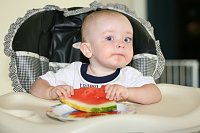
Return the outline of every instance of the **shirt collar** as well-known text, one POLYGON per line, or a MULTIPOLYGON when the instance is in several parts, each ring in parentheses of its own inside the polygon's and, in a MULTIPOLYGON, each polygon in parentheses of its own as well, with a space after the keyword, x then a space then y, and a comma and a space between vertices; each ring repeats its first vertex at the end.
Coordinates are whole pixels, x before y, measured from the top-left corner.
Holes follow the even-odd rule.
POLYGON ((113 80, 119 75, 120 71, 119 67, 113 74, 112 72, 112 74, 100 77, 94 76, 87 74, 88 65, 90 64, 83 63, 81 66, 81 70, 80 70, 81 72, 81 76, 87 81, 93 83, 105 83, 109 82, 113 80))

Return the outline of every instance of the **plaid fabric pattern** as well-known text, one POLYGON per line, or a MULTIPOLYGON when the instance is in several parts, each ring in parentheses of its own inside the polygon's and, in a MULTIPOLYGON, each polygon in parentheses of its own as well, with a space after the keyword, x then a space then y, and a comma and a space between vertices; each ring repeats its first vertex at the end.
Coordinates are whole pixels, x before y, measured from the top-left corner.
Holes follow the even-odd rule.
POLYGON ((39 56, 39 55, 34 53, 22 51, 17 51, 16 54, 15 52, 11 58, 12 60, 10 66, 10 72, 11 72, 9 76, 10 76, 13 82, 14 90, 14 91, 19 92, 28 92, 29 94, 31 86, 36 79, 40 76, 44 74, 48 71, 52 71, 55 72, 60 69, 67 65, 68 65, 68 63, 64 63, 50 62, 49 64, 49 60, 47 58, 39 56))
POLYGON ((165 60, 163 56, 161 51, 159 51, 160 49, 161 48, 157 47, 158 51, 157 50, 157 55, 154 55, 145 53, 134 55, 134 57, 131 65, 135 68, 139 70, 139 71, 143 73, 144 76, 152 76, 155 80, 159 78, 161 75, 164 69, 165 64, 165 60))
MULTIPOLYGON (((36 57, 30 56, 30 52, 27 52, 27 55, 23 54, 24 55, 18 55, 16 53, 13 57, 15 61, 16 62, 13 62, 16 68, 16 71, 11 73, 10 77, 14 77, 15 78, 14 83, 14 91, 30 92, 30 88, 32 84, 36 79, 39 76, 46 73, 49 69, 48 67, 49 65, 48 60, 41 60, 41 59, 36 57)), ((19 51, 18 54, 20 53, 19 51)))
POLYGON ((142 72, 144 76, 153 76, 155 78, 153 74, 156 68, 157 60, 156 58, 149 58, 146 56, 142 56, 144 57, 134 59, 133 62, 132 66, 137 69, 141 72, 142 72))

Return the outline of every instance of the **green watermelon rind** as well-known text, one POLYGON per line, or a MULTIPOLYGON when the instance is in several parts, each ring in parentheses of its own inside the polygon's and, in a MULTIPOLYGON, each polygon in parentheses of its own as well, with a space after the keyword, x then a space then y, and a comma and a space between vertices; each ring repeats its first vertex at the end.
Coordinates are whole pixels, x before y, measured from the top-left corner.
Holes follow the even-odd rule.
POLYGON ((94 112, 108 112, 115 111, 117 109, 116 105, 112 105, 114 106, 105 107, 95 108, 91 108, 91 110, 89 111, 94 112))

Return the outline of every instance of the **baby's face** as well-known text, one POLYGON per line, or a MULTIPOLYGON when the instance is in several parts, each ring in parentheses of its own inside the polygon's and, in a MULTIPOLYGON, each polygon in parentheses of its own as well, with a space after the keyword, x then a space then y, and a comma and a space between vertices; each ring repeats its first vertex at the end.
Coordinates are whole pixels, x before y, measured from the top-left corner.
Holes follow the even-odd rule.
POLYGON ((132 59, 133 55, 133 29, 129 21, 125 16, 117 14, 107 14, 103 16, 102 16, 94 21, 92 27, 91 26, 90 31, 89 40, 91 45, 92 55, 91 60, 90 58, 91 63, 96 63, 96 65, 100 65, 100 66, 109 68, 114 69, 123 67, 130 63, 132 59))

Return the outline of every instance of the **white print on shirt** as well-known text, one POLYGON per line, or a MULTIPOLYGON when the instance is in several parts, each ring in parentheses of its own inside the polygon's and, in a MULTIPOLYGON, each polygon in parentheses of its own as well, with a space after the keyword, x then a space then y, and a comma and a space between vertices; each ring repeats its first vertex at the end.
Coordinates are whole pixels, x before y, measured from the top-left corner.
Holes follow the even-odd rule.
POLYGON ((97 85, 92 84, 80 83, 80 88, 83 87, 91 87, 100 88, 102 86, 95 84, 97 85))

